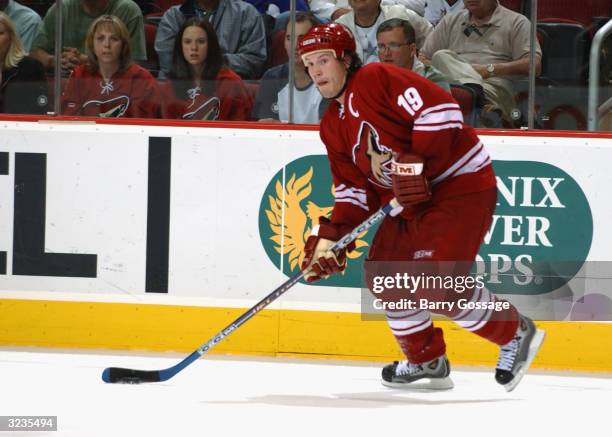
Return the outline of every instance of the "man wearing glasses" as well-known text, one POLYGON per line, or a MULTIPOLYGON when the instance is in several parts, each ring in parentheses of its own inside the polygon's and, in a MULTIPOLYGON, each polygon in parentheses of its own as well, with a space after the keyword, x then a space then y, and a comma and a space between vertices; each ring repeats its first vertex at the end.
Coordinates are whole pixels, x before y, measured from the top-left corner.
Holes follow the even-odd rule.
POLYGON ((424 18, 420 16, 415 12, 401 5, 381 6, 381 0, 349 0, 349 3, 353 10, 337 19, 336 22, 343 24, 351 31, 355 38, 356 46, 356 53, 364 64, 379 61, 377 52, 376 31, 381 23, 390 18, 400 18, 410 22, 415 31, 415 40, 418 49, 422 46, 427 36, 432 30, 432 25, 424 18))
POLYGON ((414 72, 430 80, 448 92, 450 92, 450 86, 446 77, 434 67, 423 64, 417 57, 417 49, 415 39, 415 32, 413 27, 408 21, 397 18, 392 18, 382 23, 378 28, 376 32, 377 48, 378 55, 381 62, 393 64, 397 66, 414 72))

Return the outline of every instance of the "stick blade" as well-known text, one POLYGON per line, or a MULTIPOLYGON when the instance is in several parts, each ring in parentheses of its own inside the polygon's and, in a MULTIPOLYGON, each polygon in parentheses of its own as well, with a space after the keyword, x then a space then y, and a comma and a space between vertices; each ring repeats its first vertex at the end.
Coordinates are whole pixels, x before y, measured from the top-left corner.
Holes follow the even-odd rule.
POLYGON ((102 380, 107 383, 139 384, 141 383, 160 382, 160 371, 147 371, 112 367, 104 370, 102 374, 102 380))

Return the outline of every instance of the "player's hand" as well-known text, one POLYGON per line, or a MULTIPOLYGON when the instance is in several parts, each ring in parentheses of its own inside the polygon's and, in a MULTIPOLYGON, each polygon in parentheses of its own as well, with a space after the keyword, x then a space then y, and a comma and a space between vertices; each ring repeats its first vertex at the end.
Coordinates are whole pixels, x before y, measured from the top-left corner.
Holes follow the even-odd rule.
POLYGON ((308 237, 304 251, 305 255, 302 264, 302 270, 306 270, 305 276, 306 282, 312 282, 327 278, 333 274, 344 271, 346 267, 346 252, 342 249, 338 255, 329 249, 334 245, 335 241, 328 240, 314 235, 308 237))
MULTIPOLYGON (((306 242, 304 250, 304 258, 301 265, 301 269, 306 272, 305 276, 306 282, 313 282, 321 279, 325 279, 335 273, 344 271, 346 267, 346 249, 341 249, 335 253, 330 249, 340 237, 341 232, 332 225, 328 219, 321 217, 319 225, 314 227, 306 242)), ((354 245, 352 242, 348 249, 350 251, 354 245)))
POLYGON ((428 181, 423 172, 424 166, 424 161, 420 156, 409 153, 403 153, 392 160, 392 185, 395 197, 399 204, 404 208, 409 208, 421 203, 428 201, 431 197, 431 193, 428 181))

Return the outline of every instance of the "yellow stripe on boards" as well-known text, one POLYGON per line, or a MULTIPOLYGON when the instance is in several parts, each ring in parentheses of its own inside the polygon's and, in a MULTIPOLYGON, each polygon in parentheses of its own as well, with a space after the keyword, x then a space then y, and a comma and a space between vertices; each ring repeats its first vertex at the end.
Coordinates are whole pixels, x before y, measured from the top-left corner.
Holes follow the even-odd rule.
MULTIPOLYGON (((73 348, 191 352, 242 314, 246 309, 139 304, 95 303, 81 302, 0 299, 0 346, 28 346, 73 348)), ((216 346, 210 353, 227 353, 275 356, 317 357, 379 361, 400 359, 401 355, 385 321, 363 321, 359 314, 295 310, 264 310, 216 346)), ((546 331, 547 338, 532 367, 561 370, 612 372, 612 324, 581 322, 537 322, 538 326, 546 331)), ((451 321, 435 321, 436 325, 444 329, 448 355, 453 364, 494 366, 497 358, 498 347, 460 328, 451 321)))
MULTIPOLYGON (((132 304, 71 302, 61 301, 0 300, 0 345, 9 345, 73 348, 94 348, 163 351, 192 351, 242 314, 242 309, 132 304)), ((277 313, 263 310, 244 327, 216 346, 215 350, 228 352, 237 351, 271 354, 277 350, 277 313)))

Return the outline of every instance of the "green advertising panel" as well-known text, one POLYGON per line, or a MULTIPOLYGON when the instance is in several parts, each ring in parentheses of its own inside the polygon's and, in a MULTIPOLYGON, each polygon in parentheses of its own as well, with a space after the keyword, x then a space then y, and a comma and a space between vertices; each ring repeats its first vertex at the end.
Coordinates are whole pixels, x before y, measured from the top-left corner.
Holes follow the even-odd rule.
MULTIPOLYGON (((593 220, 589 204, 583 191, 573 178, 561 169, 546 163, 527 161, 493 161, 498 183, 498 202, 491 227, 480 250, 474 270, 484 275, 487 286, 492 292, 510 294, 542 294, 557 289, 571 279, 583 265, 589 253, 593 236, 593 220)), ((261 241, 270 260, 288 276, 298 273, 302 259, 305 242, 313 225, 318 223, 318 216, 330 216, 334 201, 334 190, 327 157, 323 155, 310 155, 293 161, 274 175, 263 194, 259 214, 259 228, 261 241)), ((362 287, 362 267, 376 228, 359 237, 357 249, 350 254, 346 271, 316 284, 325 286, 362 287)))

